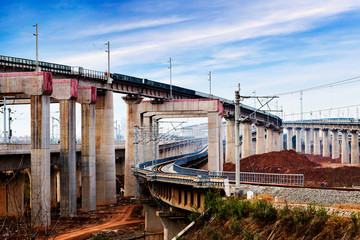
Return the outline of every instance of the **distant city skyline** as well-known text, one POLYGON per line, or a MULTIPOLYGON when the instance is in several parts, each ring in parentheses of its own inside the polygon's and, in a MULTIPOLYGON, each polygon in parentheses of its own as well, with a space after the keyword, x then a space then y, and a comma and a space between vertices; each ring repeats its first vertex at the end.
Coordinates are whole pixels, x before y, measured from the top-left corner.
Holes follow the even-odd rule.
MULTIPOLYGON (((203 92, 209 93, 208 72, 212 71, 212 94, 232 99, 239 82, 242 95, 270 95, 297 90, 360 76, 359 64, 360 60, 360 2, 355 0, 343 1, 278 1, 224 1, 220 0, 200 1, 64 1, 55 4, 50 1, 25 1, 3 2, 0 11, 0 55, 35 59, 35 38, 32 34, 35 30, 32 25, 39 23, 39 60, 81 67, 102 71, 107 71, 106 41, 110 41, 111 49, 111 71, 168 83, 169 79, 168 59, 172 58, 173 84, 203 92)), ((358 117, 359 98, 359 80, 347 84, 305 92, 302 94, 304 118, 333 117, 358 117)), ((283 109, 285 113, 276 113, 288 120, 298 119, 300 115, 300 93, 282 95, 270 103, 271 109, 283 109)), ((14 123, 14 135, 30 135, 29 106, 14 106, 16 119, 14 123)), ((122 94, 114 94, 114 119, 125 117, 126 106, 121 98, 122 94)), ((255 106, 254 99, 243 101, 250 106, 255 106)), ((1 114, 0 119, 0 131, 3 131, 3 118, 1 114)), ((51 112, 58 112, 58 107, 52 105, 51 112)), ((77 122, 80 118, 78 113, 77 122)))

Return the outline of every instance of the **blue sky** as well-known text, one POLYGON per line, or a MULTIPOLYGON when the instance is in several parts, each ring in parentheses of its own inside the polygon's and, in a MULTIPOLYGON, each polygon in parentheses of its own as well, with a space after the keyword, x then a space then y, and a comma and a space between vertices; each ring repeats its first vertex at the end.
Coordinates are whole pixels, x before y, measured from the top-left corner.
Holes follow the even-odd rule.
MULTIPOLYGON (((360 2, 351 0, 345 1, 241 1, 203 0, 197 1, 161 1, 60 1, 2 1, 0 12, 0 54, 35 59, 35 40, 31 33, 33 24, 39 22, 39 56, 40 60, 106 71, 107 61, 104 42, 111 41, 111 71, 169 83, 168 58, 173 57, 173 84, 208 93, 208 72, 212 71, 212 94, 232 99, 238 83, 241 83, 241 92, 246 95, 251 95, 255 90, 257 95, 269 95, 301 89, 344 79, 360 75, 359 63, 360 59, 360 2)), ((360 104, 358 91, 359 82, 328 89, 304 92, 304 112, 360 104)), ((285 115, 299 113, 300 103, 298 94, 283 96, 270 104, 273 108, 282 106, 285 115)), ((116 118, 121 119, 125 106, 120 110, 116 109, 116 118)), ((336 115, 347 116, 347 109, 341 109, 336 115)), ((348 110, 353 118, 356 111, 354 107, 348 110)), ((254 100, 244 102, 252 106, 254 100)), ((322 111, 323 118, 329 111, 322 111)), ((118 95, 116 101, 122 101, 118 95)))

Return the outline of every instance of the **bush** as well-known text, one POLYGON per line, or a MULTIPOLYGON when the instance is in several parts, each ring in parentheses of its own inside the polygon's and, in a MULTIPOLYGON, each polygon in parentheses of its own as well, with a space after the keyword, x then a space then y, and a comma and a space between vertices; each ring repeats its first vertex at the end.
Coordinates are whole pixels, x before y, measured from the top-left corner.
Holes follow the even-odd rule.
POLYGON ((277 214, 276 210, 271 203, 270 204, 267 200, 261 199, 256 201, 251 205, 251 211, 250 215, 254 220, 255 222, 260 223, 265 223, 274 221, 276 218, 277 214))
POLYGON ((232 232, 237 234, 238 232, 239 234, 241 229, 238 221, 237 218, 234 217, 234 219, 233 217, 229 225, 229 228, 232 232))

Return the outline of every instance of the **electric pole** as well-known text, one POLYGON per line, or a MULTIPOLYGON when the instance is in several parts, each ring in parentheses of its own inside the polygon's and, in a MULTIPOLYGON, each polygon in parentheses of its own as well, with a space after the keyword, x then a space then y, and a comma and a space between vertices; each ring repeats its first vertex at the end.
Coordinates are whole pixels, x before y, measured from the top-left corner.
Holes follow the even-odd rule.
POLYGON ((6 132, 6 97, 4 97, 4 107, 3 111, 4 117, 4 143, 8 142, 7 141, 6 132))
POLYGON ((235 90, 235 156, 236 174, 236 186, 239 187, 240 185, 240 85, 239 83, 239 88, 236 92, 235 90))
POLYGON ((104 44, 108 46, 108 49, 104 51, 108 53, 108 66, 107 79, 107 83, 110 84, 112 83, 112 80, 110 76, 110 44, 109 40, 107 43, 104 44))
POLYGON ((173 97, 172 94, 172 61, 170 56, 169 63, 169 67, 168 67, 170 71, 170 99, 171 101, 173 97))
POLYGON ((35 71, 37 72, 41 71, 40 70, 38 63, 38 23, 35 23, 37 24, 32 26, 36 28, 36 32, 37 33, 33 34, 36 38, 36 62, 35 71))
POLYGON ((209 81, 208 79, 209 83, 209 92, 210 98, 212 98, 211 87, 211 71, 209 71, 209 81))

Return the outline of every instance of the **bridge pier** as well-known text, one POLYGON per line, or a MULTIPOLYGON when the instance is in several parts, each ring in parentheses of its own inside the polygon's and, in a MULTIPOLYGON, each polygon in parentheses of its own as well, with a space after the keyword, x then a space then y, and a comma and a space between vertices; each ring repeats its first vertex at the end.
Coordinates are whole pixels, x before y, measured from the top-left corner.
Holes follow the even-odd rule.
POLYGON ((287 129, 287 150, 293 149, 292 145, 293 129, 294 128, 289 127, 285 128, 287 129))
POLYGON ((59 100, 60 106, 60 179, 61 185, 60 192, 61 196, 60 207, 60 212, 61 216, 66 217, 71 217, 76 216, 76 149, 76 115, 75 100, 59 100))
POLYGON ((265 151, 265 146, 264 142, 265 134, 264 124, 261 122, 257 122, 256 125, 256 154, 263 154, 265 151))
POLYGON ((113 91, 105 91, 104 95, 98 95, 96 104, 95 105, 95 129, 96 151, 96 204, 99 205, 112 204, 116 203, 116 183, 115 172, 116 168, 115 163, 115 158, 114 135, 113 98, 113 91))
POLYGON ((251 155, 251 145, 252 141, 251 126, 251 121, 242 121, 243 129, 243 133, 242 150, 242 158, 245 158, 251 155))
POLYGON ((351 133, 352 134, 351 141, 351 163, 354 164, 359 164, 359 145, 358 134, 358 130, 352 130, 351 133))
POLYGON ((124 173, 125 171, 124 182, 124 186, 125 196, 137 196, 139 191, 138 187, 136 187, 137 184, 133 175, 131 167, 135 165, 135 153, 134 140, 135 126, 140 126, 140 122, 139 105, 143 99, 143 98, 136 96, 127 95, 127 96, 123 98, 127 105, 126 131, 125 154, 125 166, 124 173))
POLYGON ((301 128, 297 128, 299 127, 295 128, 296 142, 296 152, 300 153, 302 152, 301 141, 301 128))
POLYGON ((59 166, 55 165, 56 166, 51 167, 51 177, 50 181, 51 181, 50 185, 51 193, 51 205, 54 206, 57 204, 58 200, 58 185, 57 180, 58 182, 58 176, 60 173, 60 171, 59 166))
POLYGON ((320 143, 319 130, 321 129, 317 128, 315 128, 313 129, 314 135, 314 155, 319 155, 321 154, 320 149, 320 143))
POLYGON ((305 154, 311 154, 311 149, 310 134, 310 128, 306 128, 304 129, 305 137, 305 154))
POLYGON ((208 169, 212 171, 222 171, 222 157, 220 152, 222 147, 222 143, 220 139, 221 121, 221 115, 219 115, 219 112, 208 112, 208 150, 208 169))
POLYGON ((273 140, 273 127, 271 126, 267 126, 266 129, 266 143, 267 141, 266 147, 266 151, 267 153, 270 152, 274 151, 273 140))
POLYGON ((279 139, 279 147, 278 151, 282 151, 284 148, 283 132, 283 128, 281 126, 279 129, 279 137, 278 135, 279 139))
POLYGON ((60 203, 60 215, 64 217, 72 217, 76 215, 77 208, 76 201, 76 128, 76 100, 78 96, 77 80, 73 79, 63 79, 59 80, 54 80, 53 85, 55 90, 50 97, 57 99, 59 102, 59 107, 60 115, 59 119, 60 125, 60 180, 61 184, 60 191, 61 198, 60 203))
POLYGON ((50 194, 50 95, 41 95, 39 96, 31 96, 31 215, 33 226, 50 226, 51 222, 50 213, 51 215, 51 208, 50 203, 51 199, 50 194))
POLYGON ((81 105, 81 140, 82 138, 81 147, 81 181, 82 209, 83 211, 92 210, 96 210, 96 156, 95 133, 95 104, 97 100, 97 89, 94 87, 79 87, 79 94, 78 101, 81 105))
POLYGON ((178 217, 174 216, 174 214, 170 212, 167 212, 157 211, 156 214, 159 218, 160 217, 163 228, 163 230, 164 240, 170 240, 174 238, 177 234, 187 226, 188 222, 186 217, 178 217))
POLYGON ((349 160, 349 143, 348 134, 348 130, 344 129, 342 131, 341 129, 342 136, 342 140, 341 151, 342 149, 341 158, 341 163, 350 163, 349 160))
POLYGON ((338 159, 339 157, 339 148, 338 133, 338 129, 334 129, 330 130, 332 131, 332 159, 338 159))
POLYGON ((323 157, 328 157, 330 156, 329 151, 329 136, 328 129, 324 128, 323 130, 322 128, 322 135, 323 151, 323 157))
POLYGON ((158 233, 163 232, 163 226, 160 217, 156 215, 157 207, 149 204, 143 204, 143 209, 145 217, 145 231, 152 233, 158 233))

